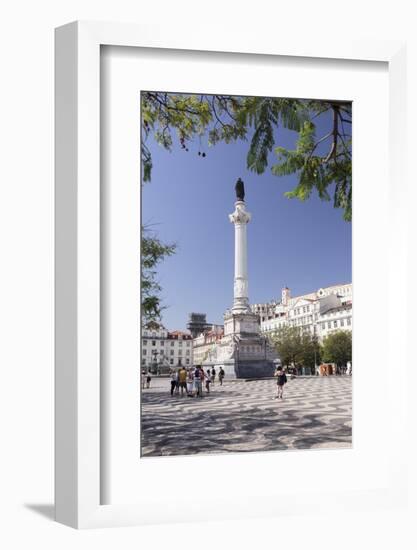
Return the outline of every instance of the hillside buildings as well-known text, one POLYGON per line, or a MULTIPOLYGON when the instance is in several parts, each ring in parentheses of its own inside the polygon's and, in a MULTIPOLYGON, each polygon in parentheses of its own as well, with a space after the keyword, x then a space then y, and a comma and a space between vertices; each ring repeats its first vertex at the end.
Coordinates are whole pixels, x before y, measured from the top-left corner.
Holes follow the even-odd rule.
POLYGON ((281 300, 268 303, 255 304, 251 306, 252 311, 258 315, 261 331, 267 334, 271 334, 283 326, 295 326, 311 332, 321 340, 329 334, 337 330, 352 330, 352 283, 321 288, 316 291, 292 298, 290 289, 286 287, 282 289, 281 300))
MULTIPOLYGON (((321 288, 313 292, 298 296, 291 296, 291 290, 287 287, 282 289, 281 300, 250 305, 251 312, 257 316, 260 330, 265 335, 271 335, 278 329, 284 326, 294 326, 309 331, 321 341, 329 334, 337 330, 352 331, 352 283, 321 288)), ((168 372, 170 368, 200 364, 204 366, 216 366, 218 362, 218 348, 224 341, 224 326, 206 323, 206 315, 192 313, 189 318, 188 328, 191 332, 175 331, 170 332, 161 326, 155 325, 142 330, 142 367, 150 368, 155 372, 168 372)), ((267 354, 268 350, 259 349, 259 342, 252 343, 248 341, 240 353, 245 353, 245 357, 258 356, 262 351, 267 354)))

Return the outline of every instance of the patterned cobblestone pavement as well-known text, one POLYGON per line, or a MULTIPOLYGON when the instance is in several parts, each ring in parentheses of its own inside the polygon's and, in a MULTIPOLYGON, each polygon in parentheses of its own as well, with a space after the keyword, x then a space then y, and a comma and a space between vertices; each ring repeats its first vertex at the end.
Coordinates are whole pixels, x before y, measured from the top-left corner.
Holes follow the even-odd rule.
POLYGON ((144 457, 153 456, 180 455, 296 449, 351 447, 352 435, 351 411, 352 399, 352 379, 348 377, 313 377, 289 380, 285 387, 283 399, 274 399, 276 384, 274 380, 242 381, 226 381, 221 388, 216 382, 210 394, 201 399, 176 396, 171 397, 169 391, 169 380, 153 378, 151 389, 142 390, 141 417, 141 453, 144 457))

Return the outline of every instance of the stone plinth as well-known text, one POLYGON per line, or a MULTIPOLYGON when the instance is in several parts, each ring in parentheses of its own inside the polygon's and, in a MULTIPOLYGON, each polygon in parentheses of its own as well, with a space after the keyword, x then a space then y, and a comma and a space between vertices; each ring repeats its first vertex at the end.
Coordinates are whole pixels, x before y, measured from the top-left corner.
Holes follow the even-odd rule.
POLYGON ((266 338, 260 334, 258 315, 250 313, 233 313, 233 311, 227 311, 224 318, 225 335, 216 347, 216 363, 218 367, 223 366, 228 378, 263 378, 272 376, 274 372, 276 355, 270 346, 266 338))

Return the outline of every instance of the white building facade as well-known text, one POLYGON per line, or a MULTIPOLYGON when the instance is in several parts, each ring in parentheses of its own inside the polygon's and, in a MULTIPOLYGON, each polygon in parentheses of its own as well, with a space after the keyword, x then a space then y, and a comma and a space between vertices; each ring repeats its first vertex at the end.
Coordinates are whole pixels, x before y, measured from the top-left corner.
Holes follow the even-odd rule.
POLYGON ((259 316, 261 331, 267 334, 272 334, 277 330, 285 326, 294 326, 310 332, 321 341, 329 334, 337 330, 352 331, 352 283, 338 285, 333 285, 301 296, 291 297, 291 290, 286 286, 282 291, 281 300, 264 304, 255 304, 251 306, 252 311, 259 316))
POLYGON ((202 333, 193 340, 193 364, 196 365, 212 366, 210 359, 216 346, 224 336, 223 326, 219 325, 213 325, 211 329, 203 331, 202 333))
POLYGON ((141 354, 141 364, 142 368, 150 369, 155 372, 165 372, 172 368, 177 368, 181 366, 191 366, 193 353, 193 342, 191 334, 180 331, 169 332, 163 327, 156 327, 142 329, 141 354))

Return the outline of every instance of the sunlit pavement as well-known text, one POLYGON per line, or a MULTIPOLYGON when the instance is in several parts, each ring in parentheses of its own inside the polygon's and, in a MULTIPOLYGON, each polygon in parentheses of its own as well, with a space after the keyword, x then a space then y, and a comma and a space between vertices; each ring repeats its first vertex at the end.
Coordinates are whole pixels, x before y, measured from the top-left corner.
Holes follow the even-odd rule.
POLYGON ((142 440, 141 456, 179 455, 296 449, 351 447, 352 437, 351 413, 352 409, 352 378, 348 376, 331 376, 290 379, 285 386, 283 399, 274 399, 277 387, 275 380, 239 381, 225 381, 222 387, 216 381, 209 394, 205 393, 203 398, 193 398, 170 395, 170 380, 153 377, 150 389, 142 390, 141 410, 142 440))

